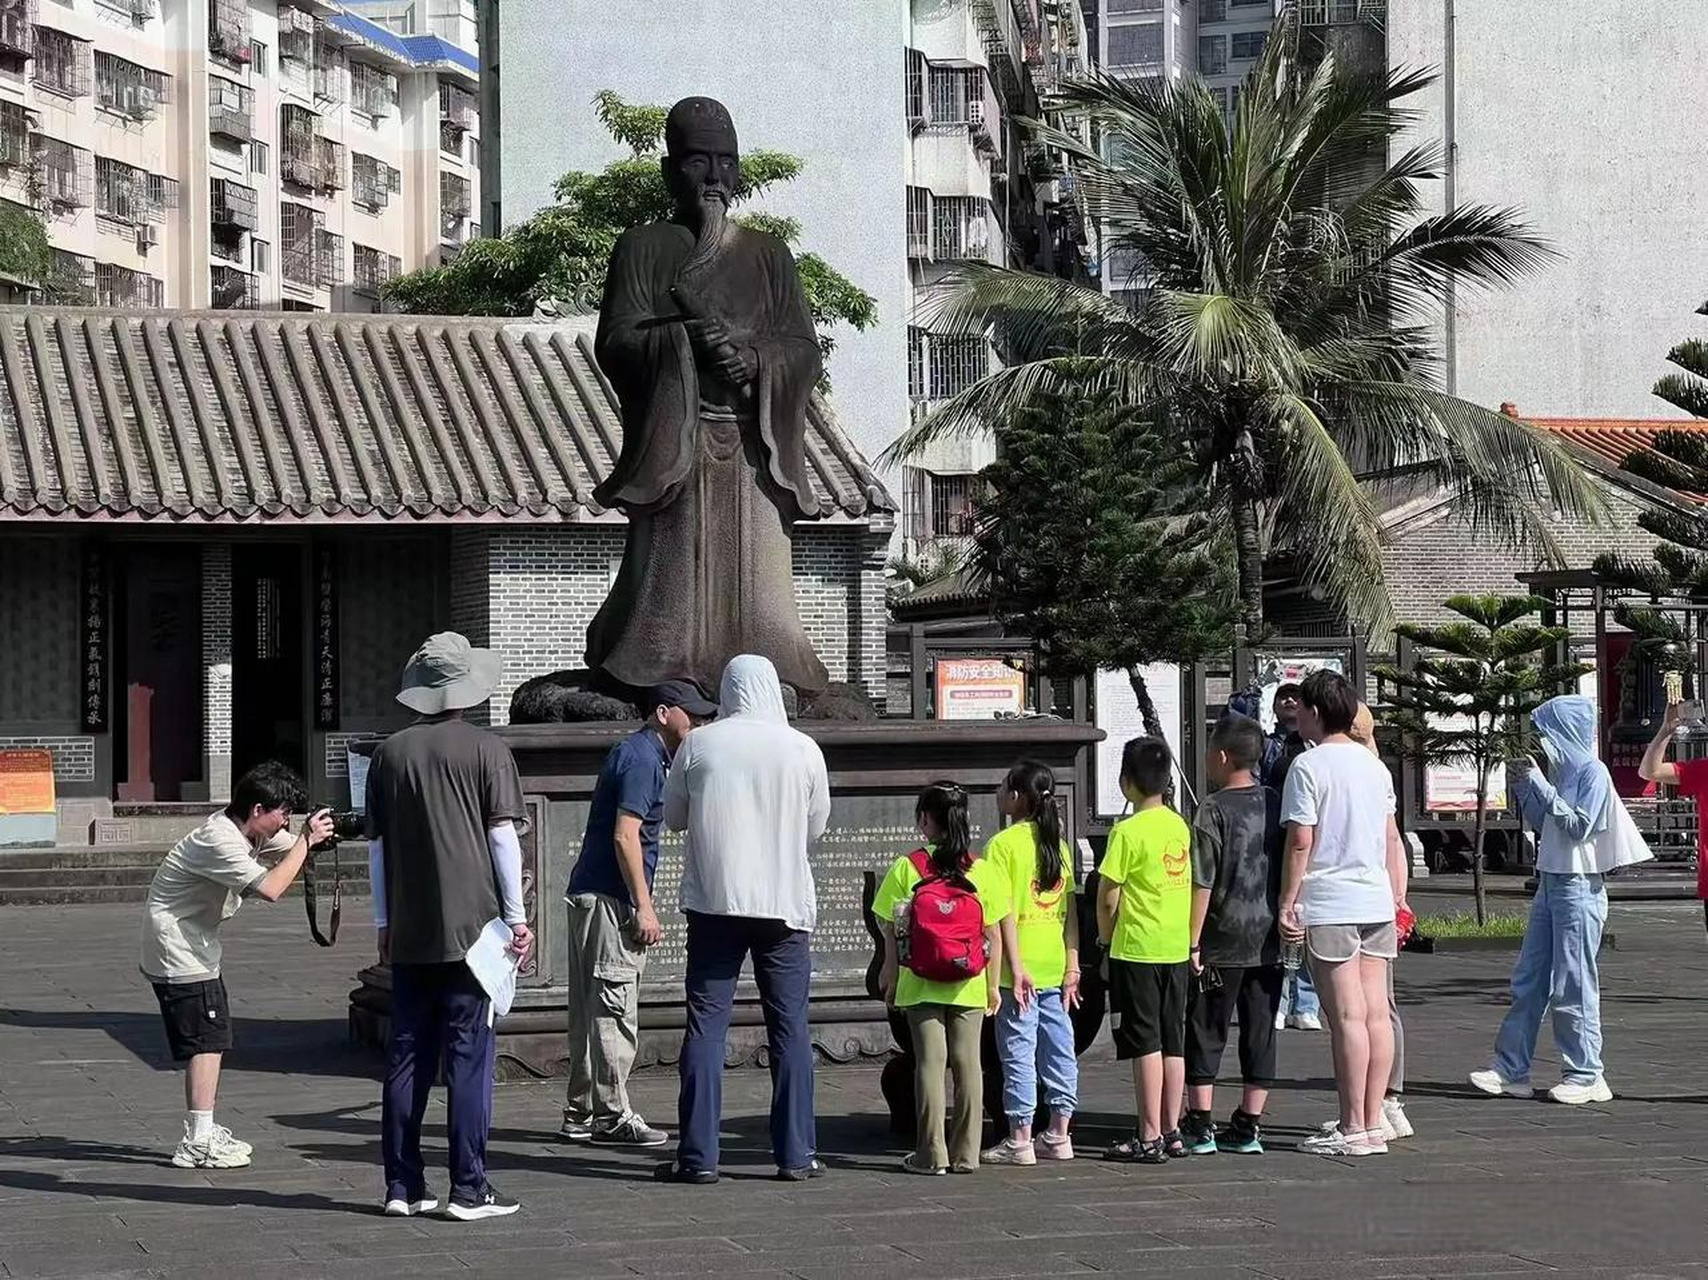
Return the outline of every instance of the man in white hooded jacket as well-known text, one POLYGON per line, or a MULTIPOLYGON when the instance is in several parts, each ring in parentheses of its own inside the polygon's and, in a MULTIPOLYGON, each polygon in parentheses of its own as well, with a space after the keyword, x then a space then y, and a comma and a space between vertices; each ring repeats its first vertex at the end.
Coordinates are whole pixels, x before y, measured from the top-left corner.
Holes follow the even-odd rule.
POLYGON ((819 1174, 813 1106, 813 1058, 807 1017, 811 969, 810 934, 816 923, 816 893, 807 848, 826 828, 830 810, 828 775, 821 751, 812 739, 789 726, 777 672, 765 657, 745 655, 732 659, 723 673, 718 720, 689 734, 674 757, 664 792, 664 820, 669 829, 687 832, 681 899, 687 918, 686 965, 687 1022, 680 1056, 679 1139, 677 1157, 656 1170, 659 1180, 703 1184, 717 1181, 722 1082, 728 1029, 738 976, 750 953, 764 1013, 773 1083, 770 1135, 780 1178, 794 1181, 819 1174))

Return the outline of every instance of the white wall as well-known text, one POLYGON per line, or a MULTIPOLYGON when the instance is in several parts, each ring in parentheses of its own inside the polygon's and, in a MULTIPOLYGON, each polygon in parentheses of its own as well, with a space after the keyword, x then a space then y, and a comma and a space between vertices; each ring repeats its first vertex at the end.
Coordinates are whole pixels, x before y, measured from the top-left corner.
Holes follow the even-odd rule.
MULTIPOLYGON (((1458 202, 1519 206, 1565 258, 1514 289, 1481 296, 1460 292, 1456 362, 1460 395, 1490 405, 1509 400, 1534 415, 1667 417, 1677 412, 1650 393, 1671 345, 1691 334, 1708 336, 1708 322, 1692 314, 1708 294, 1708 166, 1704 166, 1700 123, 1708 114, 1708 80, 1701 75, 1701 54, 1708 46, 1708 4, 1653 0, 1457 0, 1455 80, 1458 202)), ((1447 0, 1389 0, 1390 64, 1444 66, 1447 0)), ((1419 98, 1424 137, 1443 136, 1446 87, 1440 83, 1419 98)), ((1428 196, 1439 209, 1443 195, 1438 184, 1428 196)))
POLYGON ((549 201, 552 183, 566 170, 597 168, 622 154, 595 119, 590 101, 597 90, 611 87, 630 101, 668 103, 696 93, 717 97, 730 108, 745 150, 763 146, 800 156, 807 162, 805 174, 764 200, 764 208, 799 218, 804 228, 801 247, 820 254, 878 300, 879 326, 863 335, 841 330, 831 368, 841 418, 862 451, 873 458, 905 428, 907 418, 905 333, 909 303, 905 237, 904 159, 908 141, 903 84, 906 0, 876 0, 830 5, 812 0, 504 0, 500 10, 502 61, 502 208, 506 224, 516 223, 549 201))

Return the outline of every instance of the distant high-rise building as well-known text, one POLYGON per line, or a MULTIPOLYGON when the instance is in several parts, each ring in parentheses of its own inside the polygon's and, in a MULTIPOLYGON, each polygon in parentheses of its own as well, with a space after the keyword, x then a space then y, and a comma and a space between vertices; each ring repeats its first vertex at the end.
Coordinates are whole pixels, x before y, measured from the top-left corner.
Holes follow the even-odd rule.
POLYGON ((61 299, 120 307, 251 308, 374 310, 381 285, 402 272, 441 261, 478 232, 478 64, 473 48, 473 0, 433 0, 431 6, 260 0, 0 0, 0 199, 42 215, 57 261, 48 281, 61 299))

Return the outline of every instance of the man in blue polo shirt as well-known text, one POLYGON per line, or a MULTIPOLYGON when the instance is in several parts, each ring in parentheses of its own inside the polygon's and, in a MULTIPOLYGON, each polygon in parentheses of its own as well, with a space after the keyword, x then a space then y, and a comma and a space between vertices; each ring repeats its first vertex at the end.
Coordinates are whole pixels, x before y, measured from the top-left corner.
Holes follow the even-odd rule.
POLYGON ((603 1145, 654 1147, 665 1144, 668 1134, 648 1126, 629 1106, 626 1084, 638 1043, 638 992, 648 949, 663 937, 651 893, 657 862, 663 791, 671 757, 696 722, 711 718, 718 709, 691 682, 677 681, 654 687, 643 703, 647 723, 609 752, 596 783, 579 858, 571 873, 566 895, 568 927, 568 1088, 560 1138, 603 1145))

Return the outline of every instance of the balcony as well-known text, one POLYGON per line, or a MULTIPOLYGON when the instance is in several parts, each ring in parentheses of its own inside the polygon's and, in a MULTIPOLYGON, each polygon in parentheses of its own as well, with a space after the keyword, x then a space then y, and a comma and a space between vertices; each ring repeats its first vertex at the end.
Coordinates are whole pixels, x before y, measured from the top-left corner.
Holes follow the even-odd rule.
POLYGON ((260 309, 259 278, 238 268, 216 265, 211 268, 211 306, 216 309, 260 309))
POLYGON ((932 256, 938 261, 974 260, 989 261, 992 242, 989 202, 979 197, 940 197, 934 200, 932 211, 932 256))
POLYGON ((350 66, 350 100, 353 110, 375 121, 390 116, 398 105, 398 84, 395 76, 363 63, 352 62, 350 66))
POLYGON ((144 67, 98 49, 94 56, 97 104, 99 108, 139 122, 151 119, 169 98, 171 77, 161 72, 144 67))
POLYGON ((346 279, 345 268, 345 241, 343 237, 320 228, 316 235, 316 283, 322 288, 331 288, 343 283, 346 279))
POLYGON ((210 204, 210 221, 216 231, 223 230, 238 234, 259 229, 257 190, 230 179, 216 178, 211 181, 210 204))
POLYGON ((288 102, 280 108, 280 174, 285 182, 308 189, 316 189, 320 184, 320 139, 317 134, 318 116, 310 108, 288 102))
POLYGON ((31 155, 30 113, 20 103, 0 101, 0 171, 8 170, 26 163, 31 155))
POLYGON ((91 152, 63 141, 37 134, 33 139, 42 188, 42 200, 50 211, 61 212, 89 207, 94 194, 94 158, 91 152))
POLYGON ((211 55, 233 65, 246 65, 252 60, 251 20, 248 0, 211 0, 209 7, 209 51, 211 55))
POLYGON ((77 38, 53 28, 38 26, 35 30, 35 51, 32 78, 39 91, 70 99, 87 96, 92 92, 91 61, 91 42, 77 38))
POLYGON ((466 132, 474 128, 477 118, 477 109, 475 96, 457 85, 448 82, 440 84, 440 113, 442 123, 459 132, 466 132))
POLYGON ((373 157, 358 152, 351 155, 351 198, 353 203, 375 214, 388 206, 391 195, 398 193, 401 186, 401 172, 373 157))
POLYGON ((975 146, 981 153, 999 160, 1005 152, 1005 134, 1002 112, 988 73, 976 69, 970 72, 968 86, 969 130, 975 146))
POLYGON ((353 286, 356 292, 371 297, 379 297, 385 285, 401 275, 401 258, 384 254, 377 249, 358 244, 354 248, 354 263, 353 286))
POLYGON ((209 80, 209 126, 211 134, 224 137, 240 143, 249 142, 253 135, 253 93, 249 88, 217 76, 211 76, 209 80))
POLYGON ((470 215, 472 207, 470 183, 458 174, 440 173, 440 206, 441 240, 452 243, 459 243, 463 238, 462 222, 470 215))
POLYGON ((280 258, 281 274, 286 281, 311 289, 319 285, 317 254, 323 223, 322 215, 312 207, 283 201, 280 211, 280 258))
POLYGON ((135 271, 117 265, 96 261, 95 266, 95 302, 97 306, 112 308, 158 308, 164 305, 164 286, 162 281, 143 272, 135 271))
POLYGON ((1385 23, 1387 14, 1387 0, 1293 0, 1303 26, 1310 27, 1323 27, 1368 24, 1380 27, 1385 23))
POLYGON ((0 65, 20 67, 34 55, 37 7, 36 0, 0 0, 0 65))

